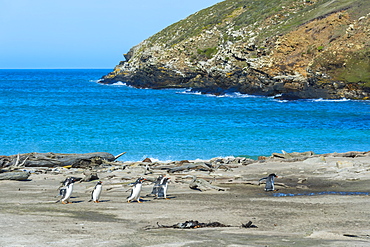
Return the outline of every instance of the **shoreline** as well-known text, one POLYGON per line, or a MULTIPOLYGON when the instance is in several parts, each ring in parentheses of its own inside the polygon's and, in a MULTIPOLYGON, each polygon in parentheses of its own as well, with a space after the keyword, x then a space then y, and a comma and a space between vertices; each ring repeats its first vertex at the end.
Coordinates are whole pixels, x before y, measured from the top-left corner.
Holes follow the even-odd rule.
POLYGON ((370 208, 363 205, 368 205, 370 189, 370 152, 349 152, 344 154, 320 155, 310 156, 301 160, 296 157, 288 159, 274 156, 247 164, 217 160, 211 163, 213 170, 208 170, 201 163, 180 171, 168 169, 183 167, 192 164, 186 163, 166 164, 139 162, 122 165, 106 165, 89 170, 78 168, 29 168, 32 172, 28 181, 16 181, 4 180, 0 181, 1 202, 0 235, 2 246, 64 246, 71 243, 77 246, 102 244, 112 246, 317 246, 368 246, 370 242, 368 223, 370 219, 370 208), (75 182, 71 205, 55 204, 58 185, 68 176, 84 178, 87 171, 95 171, 104 185, 100 203, 88 202, 91 191, 97 181, 75 182), (153 186, 152 182, 159 174, 165 174, 172 179, 168 189, 169 200, 155 199, 146 195, 150 193, 153 186), (127 203, 126 198, 129 194, 130 183, 140 176, 146 177, 142 191, 143 203, 127 203), (181 229, 161 228, 157 225, 169 226, 192 220, 204 223, 218 222, 232 227, 209 227, 194 229, 181 229), (264 184, 259 184, 257 180, 271 173, 275 173, 279 176, 275 181, 277 192, 264 192, 264 184), (195 176, 210 183, 213 187, 198 187, 202 190, 190 189, 191 179, 195 176), (309 195, 275 197, 273 193, 295 194, 314 193, 309 195), (240 226, 250 221, 258 228, 244 228, 240 226), (357 194, 340 194, 340 192, 362 192, 357 194))

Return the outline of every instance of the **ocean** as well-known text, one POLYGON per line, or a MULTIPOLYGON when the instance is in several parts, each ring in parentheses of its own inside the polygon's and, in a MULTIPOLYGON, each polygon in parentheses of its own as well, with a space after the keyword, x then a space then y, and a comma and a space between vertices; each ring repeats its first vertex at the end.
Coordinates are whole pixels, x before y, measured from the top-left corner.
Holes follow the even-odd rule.
POLYGON ((337 152, 358 151, 370 151, 370 101, 340 100, 310 100, 282 101, 271 98, 236 94, 221 96, 203 95, 190 92, 186 89, 170 89, 166 90, 136 89, 121 83, 110 85, 102 85, 97 82, 101 77, 112 71, 107 69, 55 70, 0 70, 0 155, 11 155, 20 153, 39 152, 70 153, 107 152, 117 155, 122 152, 128 152, 119 159, 123 161, 140 161, 147 157, 160 161, 205 159, 230 156, 243 156, 255 158, 261 155, 269 156, 276 151, 297 152, 312 151, 318 154, 337 152))

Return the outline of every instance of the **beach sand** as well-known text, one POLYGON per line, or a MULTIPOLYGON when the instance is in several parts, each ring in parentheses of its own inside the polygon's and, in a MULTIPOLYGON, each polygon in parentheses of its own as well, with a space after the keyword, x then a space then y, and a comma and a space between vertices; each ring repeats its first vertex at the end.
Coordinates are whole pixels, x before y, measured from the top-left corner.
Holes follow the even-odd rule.
MULTIPOLYGON (((157 199, 144 196, 150 193, 153 185, 148 182, 144 183, 142 193, 144 203, 127 203, 126 198, 129 194, 127 184, 143 174, 142 167, 129 167, 123 170, 116 170, 97 173, 103 182, 103 190, 100 203, 88 202, 91 190, 97 182, 83 182, 74 184, 72 203, 67 205, 56 203, 57 188, 66 176, 83 177, 82 170, 69 170, 60 173, 52 172, 31 174, 29 181, 0 181, 1 198, 0 203, 0 246, 7 246, 179 246, 370 246, 370 195, 370 156, 351 158, 333 157, 313 157, 303 161, 289 162, 282 160, 269 160, 248 165, 234 166, 228 170, 220 169, 212 173, 199 171, 190 171, 168 175, 172 181, 168 188, 169 200, 157 199), (189 179, 183 177, 189 174, 211 180, 212 184, 228 189, 224 191, 209 190, 205 191, 190 190, 188 185, 189 179), (219 222, 231 227, 213 227, 190 229, 161 228, 156 225, 175 225, 189 220, 195 220, 206 223, 219 222), (270 173, 275 173, 280 177, 276 179, 278 192, 264 192, 264 184, 258 185, 257 181, 270 173), (252 221, 257 228, 242 228, 248 221, 252 221), (358 195, 343 195, 338 192, 365 192, 358 195), (286 195, 293 194, 297 196, 272 196, 277 195, 286 195)), ((159 175, 160 170, 144 176, 154 178, 159 175)))

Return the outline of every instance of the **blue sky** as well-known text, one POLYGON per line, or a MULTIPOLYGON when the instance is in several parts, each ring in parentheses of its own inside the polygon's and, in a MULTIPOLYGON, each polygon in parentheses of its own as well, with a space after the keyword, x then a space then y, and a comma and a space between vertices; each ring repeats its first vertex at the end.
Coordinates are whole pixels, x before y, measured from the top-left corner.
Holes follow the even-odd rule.
POLYGON ((139 0, 135 1, 121 0, 65 0, 61 1, 49 0, 0 0, 0 69, 19 68, 112 68, 123 59, 122 54, 127 52, 131 47, 173 23, 185 18, 197 11, 222 1, 220 0, 188 0, 184 1, 164 0, 139 0))

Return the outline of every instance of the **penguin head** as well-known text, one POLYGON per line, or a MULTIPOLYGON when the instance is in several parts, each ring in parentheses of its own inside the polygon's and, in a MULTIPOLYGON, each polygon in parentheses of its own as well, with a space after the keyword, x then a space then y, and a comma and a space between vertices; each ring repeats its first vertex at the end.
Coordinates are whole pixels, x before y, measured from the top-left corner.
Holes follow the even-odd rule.
POLYGON ((141 183, 146 180, 145 178, 141 177, 139 177, 136 181, 136 183, 141 183))
POLYGON ((273 173, 268 176, 270 177, 274 177, 278 178, 278 176, 274 173, 273 173))
POLYGON ((102 183, 102 181, 98 181, 97 184, 97 185, 101 185, 102 183))

